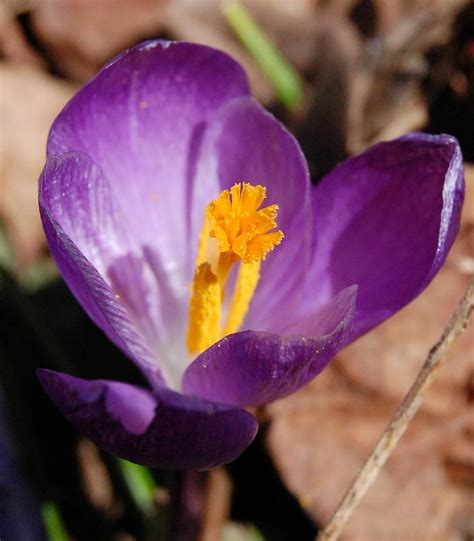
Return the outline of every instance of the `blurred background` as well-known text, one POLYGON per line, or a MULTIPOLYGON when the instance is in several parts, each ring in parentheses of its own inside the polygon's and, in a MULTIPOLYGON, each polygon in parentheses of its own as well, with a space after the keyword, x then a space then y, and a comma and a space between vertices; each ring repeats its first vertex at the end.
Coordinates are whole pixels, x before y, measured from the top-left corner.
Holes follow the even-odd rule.
MULTIPOLYGON (((239 4, 209 0, 1 0, 0 15, 0 540, 98 540, 309 541, 327 520, 407 390, 428 351, 441 332, 474 269, 474 4, 465 0, 244 0, 239 4), (35 380, 35 367, 49 367, 91 378, 102 377, 141 382, 139 373, 90 322, 57 274, 46 247, 37 210, 37 180, 43 166, 48 128, 68 99, 116 53, 143 40, 156 37, 204 43, 226 51, 245 67, 255 96, 296 135, 308 159, 314 183, 338 162, 380 140, 391 139, 412 130, 455 134, 466 159, 467 194, 460 234, 444 267, 429 288, 407 308, 340 354, 325 373, 303 390, 258 412, 261 429, 256 441, 234 464, 205 473, 154 472, 114 458, 77 434, 53 408, 35 380), (277 56, 277 66, 269 69, 268 54, 277 56)), ((344 539, 380 541, 467 541, 474 538, 474 334, 471 329, 456 344, 414 422, 345 530, 344 539)))

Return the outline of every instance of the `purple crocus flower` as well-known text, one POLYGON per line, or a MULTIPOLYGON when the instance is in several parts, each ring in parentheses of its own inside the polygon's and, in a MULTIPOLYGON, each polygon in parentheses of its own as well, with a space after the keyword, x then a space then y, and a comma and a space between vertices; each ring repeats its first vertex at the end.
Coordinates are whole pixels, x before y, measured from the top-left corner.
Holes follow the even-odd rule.
POLYGON ((235 459, 254 438, 258 422, 247 409, 291 394, 318 374, 339 350, 407 304, 425 288, 442 264, 458 230, 463 196, 462 158, 458 145, 453 137, 413 134, 376 146, 338 166, 313 189, 303 155, 294 137, 250 96, 246 78, 240 66, 222 52, 194 44, 153 41, 139 45, 114 59, 70 101, 53 124, 48 143, 48 159, 40 180, 40 209, 51 252, 72 292, 95 323, 140 368, 150 384, 147 389, 116 381, 89 381, 43 369, 38 374, 43 387, 65 416, 100 446, 120 456, 151 467, 206 469, 235 459))

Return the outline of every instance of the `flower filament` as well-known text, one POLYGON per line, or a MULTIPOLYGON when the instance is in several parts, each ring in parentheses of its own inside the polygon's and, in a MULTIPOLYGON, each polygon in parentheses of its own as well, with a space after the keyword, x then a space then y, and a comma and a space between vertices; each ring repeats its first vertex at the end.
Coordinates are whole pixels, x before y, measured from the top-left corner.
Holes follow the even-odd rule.
POLYGON ((260 185, 254 186, 247 183, 238 183, 223 192, 206 207, 204 224, 201 233, 190 304, 187 343, 188 351, 192 354, 200 353, 224 336, 239 330, 246 314, 260 277, 260 265, 268 253, 281 243, 284 236, 281 230, 273 231, 277 226, 276 219, 278 211, 278 204, 259 209, 266 196, 266 188, 260 185), (238 263, 239 267, 234 289, 224 318, 223 307, 227 292, 227 283, 230 271, 238 263))

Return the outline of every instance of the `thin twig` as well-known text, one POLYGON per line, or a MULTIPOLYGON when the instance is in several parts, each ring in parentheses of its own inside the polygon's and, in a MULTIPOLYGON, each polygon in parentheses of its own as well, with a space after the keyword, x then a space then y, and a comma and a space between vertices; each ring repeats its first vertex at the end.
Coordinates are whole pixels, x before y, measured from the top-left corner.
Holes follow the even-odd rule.
POLYGON ((317 537, 316 541, 334 541, 338 539, 350 517, 369 487, 373 482, 410 422, 420 407, 424 393, 432 383, 439 368, 449 348, 467 326, 474 307, 474 277, 470 283, 444 331, 437 343, 431 349, 415 381, 383 433, 371 454, 358 474, 351 487, 341 501, 329 522, 317 537))

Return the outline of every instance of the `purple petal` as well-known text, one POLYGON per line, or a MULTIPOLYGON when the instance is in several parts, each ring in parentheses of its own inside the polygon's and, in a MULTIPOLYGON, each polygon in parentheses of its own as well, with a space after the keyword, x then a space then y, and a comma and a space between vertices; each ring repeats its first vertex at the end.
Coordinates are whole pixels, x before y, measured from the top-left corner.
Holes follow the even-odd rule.
MULTIPOLYGON (((159 359, 163 372, 177 384, 184 367, 166 357, 167 345, 174 340, 187 310, 187 289, 183 286, 181 296, 172 288, 166 272, 161 271, 147 250, 143 250, 132 235, 123 211, 111 190, 110 184, 99 169, 88 156, 76 153, 66 153, 60 156, 50 157, 40 179, 40 207, 49 244, 66 281, 76 297, 97 325, 103 329, 112 341, 121 348, 139 364, 145 363, 147 376, 150 370, 157 372, 155 356, 159 359), (79 264, 83 270, 76 268, 79 264)), ((187 361, 183 345, 182 362, 187 361)))
MULTIPOLYGON (((112 211, 113 199, 78 198, 73 208, 68 210, 60 196, 61 188, 68 189, 66 178, 70 180, 71 194, 81 187, 74 182, 77 175, 83 172, 88 179, 88 171, 92 176, 93 170, 74 166, 75 160, 64 157, 49 159, 40 182, 40 211, 46 236, 52 254, 66 283, 89 316, 105 333, 107 337, 138 365, 153 385, 163 385, 163 380, 154 357, 141 334, 113 290, 100 273, 83 254, 63 230, 54 217, 64 220, 65 225, 83 246, 86 252, 92 250, 93 246, 88 244, 93 234, 105 241, 110 233, 110 244, 119 243, 112 226, 115 216, 112 211), (102 223, 94 217, 102 217, 100 212, 90 213, 90 223, 88 219, 88 212, 93 206, 97 211, 102 204, 106 205, 105 214, 109 220, 102 223), (71 220, 81 223, 81 227, 73 228, 71 220)), ((97 180, 101 179, 100 175, 96 175, 97 180)), ((99 267, 104 262, 100 260, 99 267)))
POLYGON ((203 352, 187 369, 183 377, 182 388, 185 393, 238 406, 257 406, 283 397, 295 391, 317 375, 346 343, 350 333, 357 289, 353 287, 344 291, 313 315, 312 321, 306 320, 294 323, 288 330, 293 331, 306 330, 320 331, 320 335, 313 338, 301 336, 280 336, 264 332, 245 331, 227 336, 203 352))
POLYGON ((301 314, 312 311, 314 306, 324 302, 339 290, 356 283, 359 287, 352 340, 391 315, 413 299, 426 287, 443 262, 458 230, 463 196, 462 156, 456 140, 452 136, 440 135, 412 134, 391 142, 378 144, 360 155, 345 161, 322 180, 313 192, 313 206, 316 248, 301 314))
POLYGON ((243 328, 277 331, 286 323, 284 316, 298 300, 297 293, 301 286, 309 261, 309 251, 311 232, 310 184, 306 162, 296 141, 283 125, 267 112, 252 98, 245 97, 233 100, 219 111, 206 129, 197 166, 197 176, 195 185, 200 187, 193 196, 192 236, 198 239, 198 229, 202 226, 205 205, 222 190, 242 181, 267 186, 267 198, 264 204, 278 204, 280 208, 277 221, 285 236, 282 244, 269 254, 262 268, 262 275, 243 328))
POLYGON ((182 395, 165 388, 152 392, 124 383, 103 380, 87 381, 64 374, 41 369, 37 375, 47 393, 66 418, 99 446, 123 458, 151 467, 175 469, 207 469, 232 461, 248 446, 255 436, 258 425, 254 417, 246 411, 182 395))
POLYGON ((189 185, 194 174, 195 162, 202 132, 210 115, 232 98, 248 94, 246 76, 240 66, 224 53, 204 46, 182 43, 152 41, 140 45, 122 54, 109 64, 69 102, 52 127, 48 144, 48 155, 72 151, 79 151, 89 155, 110 181, 117 199, 125 212, 133 233, 143 246, 159 248, 161 264, 183 282, 190 278, 183 275, 189 240, 187 220, 189 185))
POLYGON ((56 223, 50 218, 46 212, 42 210, 41 214, 45 233, 48 239, 50 249, 63 277, 76 298, 90 317, 105 333, 109 339, 137 364, 153 386, 159 386, 163 384, 163 379, 152 354, 147 347, 123 308, 117 301, 113 292, 93 266, 89 263, 56 223))

